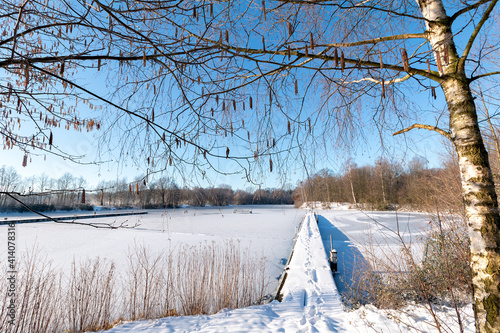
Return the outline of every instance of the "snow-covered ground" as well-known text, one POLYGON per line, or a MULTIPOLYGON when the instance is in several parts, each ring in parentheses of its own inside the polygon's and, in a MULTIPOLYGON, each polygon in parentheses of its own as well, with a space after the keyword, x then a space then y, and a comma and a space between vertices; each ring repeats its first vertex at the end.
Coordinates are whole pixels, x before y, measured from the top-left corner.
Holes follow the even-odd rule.
MULTIPOLYGON (((293 256, 287 270, 288 274, 282 291, 283 302, 274 301, 268 304, 233 310, 227 309, 213 315, 173 317, 124 323, 109 331, 114 333, 137 332, 161 333, 168 332, 437 332, 430 313, 423 307, 415 305, 408 306, 402 311, 379 310, 371 306, 364 306, 354 311, 346 311, 341 303, 340 295, 329 270, 326 253, 330 246, 329 234, 333 234, 333 243, 339 254, 340 277, 344 280, 349 278, 349 271, 353 266, 349 259, 352 254, 361 259, 378 251, 397 250, 397 241, 387 227, 397 230, 398 225, 403 239, 417 249, 418 235, 427 227, 425 215, 404 213, 397 216, 392 212, 376 213, 364 213, 340 208, 336 210, 321 210, 318 225, 310 212, 305 218, 297 238, 293 256), (387 231, 385 237, 381 231, 387 231), (368 247, 361 244, 373 244, 368 247)), ((61 267, 68 267, 74 258, 102 256, 115 260, 118 265, 134 242, 145 244, 152 249, 160 249, 177 244, 198 244, 202 242, 217 242, 237 239, 243 246, 250 245, 256 253, 265 255, 268 259, 268 273, 275 279, 281 272, 292 245, 296 227, 307 212, 279 206, 252 208, 252 214, 233 214, 234 207, 220 209, 213 208, 155 211, 145 216, 128 217, 128 224, 141 223, 138 227, 131 229, 107 230, 48 222, 18 225, 16 231, 20 253, 36 244, 39 249, 61 267)), ((454 316, 454 310, 443 307, 434 309, 439 317, 443 319, 441 332, 460 332, 454 316)), ((465 332, 475 332, 470 307, 460 309, 468 315, 463 317, 465 332)), ((6 239, 6 230, 0 226, 0 239, 6 239)), ((121 223, 125 218, 117 217, 107 221, 121 223)), ((0 257, 5 258, 5 250, 0 249, 0 257)))
MULTIPOLYGON (((117 326, 108 332, 115 333, 142 332, 155 333, 178 332, 385 332, 438 332, 430 314, 423 306, 411 305, 401 311, 381 310, 371 306, 364 306, 354 311, 347 312, 342 306, 340 296, 329 270, 326 252, 321 235, 313 215, 309 213, 306 217, 299 232, 293 254, 287 270, 288 274, 283 290, 283 301, 240 309, 222 311, 214 315, 204 316, 170 317, 154 320, 136 321, 117 326)), ((349 224, 354 236, 366 229, 366 225, 357 220, 363 220, 364 213, 353 211, 340 211, 338 217, 335 212, 326 213, 334 222, 330 224, 330 231, 339 226, 335 226, 335 221, 339 220, 349 224)), ((460 332, 452 309, 443 307, 433 309, 442 320, 441 332, 460 332)), ((469 315, 463 318, 464 332, 475 332, 470 307, 461 310, 469 315)), ((381 213, 380 220, 390 225, 394 223, 395 217, 389 213, 381 213)), ((346 247, 354 247, 354 242, 343 233, 342 239, 337 239, 335 244, 341 241, 348 243, 346 247)), ((320 217, 320 228, 328 229, 328 219, 320 217)), ((419 223, 415 221, 415 227, 419 223)))
POLYGON ((372 258, 401 257, 401 245, 404 244, 413 254, 417 261, 421 259, 424 249, 423 237, 430 227, 428 218, 425 214, 409 212, 376 212, 353 210, 349 209, 345 206, 340 206, 332 210, 319 210, 319 226, 325 248, 329 251, 331 246, 330 237, 333 244, 333 248, 337 250, 339 259, 338 272, 334 278, 341 293, 345 290, 344 283, 348 281, 356 268, 364 266, 372 258))

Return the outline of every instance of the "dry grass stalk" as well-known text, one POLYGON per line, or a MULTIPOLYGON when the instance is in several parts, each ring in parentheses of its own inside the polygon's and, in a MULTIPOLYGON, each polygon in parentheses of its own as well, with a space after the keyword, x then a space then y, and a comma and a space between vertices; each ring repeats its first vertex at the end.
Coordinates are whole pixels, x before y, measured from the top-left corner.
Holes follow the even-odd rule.
POLYGON ((114 263, 100 260, 100 257, 93 260, 88 260, 78 263, 72 262, 72 269, 69 281, 68 293, 66 300, 67 304, 68 332, 73 332, 94 331, 112 328, 111 323, 116 316, 115 280, 115 268, 114 263))
MULTIPOLYGON (((61 275, 57 273, 46 259, 36 257, 36 249, 33 249, 31 254, 24 255, 18 264, 18 272, 16 282, 16 314, 14 324, 8 323, 7 300, 7 292, 0 300, 0 331, 9 333, 34 332, 38 332, 42 333, 49 332, 58 331, 63 325, 61 313, 62 300, 61 275)), ((4 270, 0 285, 3 290, 7 290, 7 272, 4 270)))

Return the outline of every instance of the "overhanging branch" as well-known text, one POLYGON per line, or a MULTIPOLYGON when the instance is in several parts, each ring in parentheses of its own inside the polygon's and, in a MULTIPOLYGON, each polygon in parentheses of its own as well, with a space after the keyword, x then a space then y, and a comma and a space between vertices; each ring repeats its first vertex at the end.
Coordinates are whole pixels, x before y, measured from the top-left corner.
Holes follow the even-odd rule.
POLYGON ((462 55, 460 59, 459 58, 458 68, 459 70, 463 70, 465 66, 465 62, 472 48, 472 46, 481 29, 496 5, 498 1, 499 0, 493 0, 488 7, 482 17, 478 24, 471 35, 469 39, 462 55))
POLYGON ((471 82, 484 77, 495 75, 499 75, 500 73, 500 71, 493 71, 495 72, 491 72, 478 75, 471 78, 470 79, 469 81, 471 82))
POLYGON ((422 124, 415 124, 411 126, 397 132, 393 133, 393 136, 395 136, 409 131, 416 128, 421 129, 425 129, 430 131, 434 131, 442 135, 451 141, 451 135, 450 133, 439 128, 435 126, 433 126, 422 124))

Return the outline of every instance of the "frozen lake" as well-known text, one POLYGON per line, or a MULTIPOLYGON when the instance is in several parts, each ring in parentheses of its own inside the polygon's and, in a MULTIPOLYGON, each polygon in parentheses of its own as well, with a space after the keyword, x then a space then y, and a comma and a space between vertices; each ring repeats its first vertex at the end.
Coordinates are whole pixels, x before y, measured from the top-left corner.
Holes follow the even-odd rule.
MULTIPOLYGON (((338 253, 338 272, 335 276, 335 281, 340 292, 344 292, 346 288, 345 283, 349 284, 352 277, 356 275, 356 271, 375 261, 401 257, 403 244, 410 251, 419 263, 424 252, 424 237, 430 228, 428 215, 422 213, 408 212, 378 212, 351 210, 341 207, 331 210, 318 210, 319 217, 318 226, 321 233, 325 249, 329 253, 332 241, 333 247, 338 253)), ((375 271, 379 271, 379 267, 372 267, 375 271)))
MULTIPOLYGON (((127 255, 136 245, 144 245, 153 252, 174 251, 185 245, 194 246, 205 243, 223 243, 230 240, 239 243, 241 249, 249 248, 257 257, 266 256, 266 268, 269 281, 267 292, 273 292, 276 287, 291 249, 296 228, 304 217, 306 210, 298 210, 290 206, 232 206, 218 208, 214 207, 149 210, 147 215, 122 216, 83 220, 77 222, 94 223, 98 222, 119 224, 123 223, 130 226, 137 225, 133 228, 111 229, 97 229, 93 227, 63 223, 47 222, 16 224, 17 255, 19 259, 27 251, 35 251, 44 256, 65 271, 70 269, 73 260, 92 259, 98 257, 113 260, 116 264, 118 271, 125 266, 127 255), (247 213, 250 209, 252 214, 247 213)), ((1 245, 7 238, 7 225, 0 225, 0 233, 1 245)), ((5 245, 0 250, 1 262, 7 257, 5 245)), ((14 214, 0 215, 0 218, 14 218, 14 214)), ((25 217, 29 214, 17 214, 21 217, 25 217)))

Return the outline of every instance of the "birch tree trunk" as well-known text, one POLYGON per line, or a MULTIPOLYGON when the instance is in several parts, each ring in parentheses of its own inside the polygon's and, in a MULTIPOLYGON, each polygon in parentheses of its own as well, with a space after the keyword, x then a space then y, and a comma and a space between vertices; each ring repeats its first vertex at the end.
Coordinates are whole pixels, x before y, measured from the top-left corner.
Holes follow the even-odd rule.
POLYGON ((470 84, 464 69, 460 64, 451 31, 451 22, 444 9, 442 0, 417 0, 422 11, 423 17, 427 19, 427 29, 430 34, 430 41, 437 64, 441 64, 440 73, 443 79, 441 84, 448 106, 451 137, 458 155, 462 185, 462 193, 468 220, 471 248, 470 248, 474 305, 474 309, 476 320, 476 331, 481 332, 500 332, 500 318, 499 314, 500 306, 500 217, 498 209, 498 203, 487 154, 479 128, 475 104, 471 93, 470 84))

